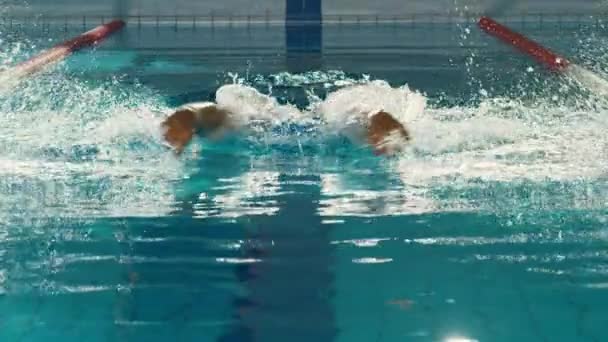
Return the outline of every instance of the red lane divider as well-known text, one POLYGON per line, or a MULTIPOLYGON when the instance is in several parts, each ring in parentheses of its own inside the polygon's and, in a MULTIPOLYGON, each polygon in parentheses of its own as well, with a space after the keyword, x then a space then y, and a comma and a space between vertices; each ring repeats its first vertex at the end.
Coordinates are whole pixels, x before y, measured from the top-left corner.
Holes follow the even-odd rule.
POLYGON ((65 58, 71 54, 83 48, 94 45, 120 30, 125 26, 125 22, 121 20, 115 20, 106 24, 97 27, 79 36, 64 42, 49 49, 28 60, 17 65, 8 71, 10 75, 18 78, 29 76, 39 71, 49 65, 59 61, 65 58))
POLYGON ((479 20, 478 24, 480 28, 489 34, 518 49, 522 52, 530 56, 553 71, 563 71, 571 64, 568 60, 526 37, 521 34, 516 32, 492 19, 484 16, 479 20))

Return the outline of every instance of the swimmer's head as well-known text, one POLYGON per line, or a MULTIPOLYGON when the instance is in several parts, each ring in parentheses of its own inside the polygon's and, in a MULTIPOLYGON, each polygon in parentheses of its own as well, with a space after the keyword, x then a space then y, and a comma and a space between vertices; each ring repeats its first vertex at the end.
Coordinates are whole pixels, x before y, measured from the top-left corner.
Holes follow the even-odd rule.
POLYGON ((164 130, 164 138, 175 150, 178 154, 182 152, 185 147, 194 136, 196 124, 196 115, 192 110, 186 109, 180 109, 171 115, 162 123, 162 127, 164 130))
POLYGON ((367 136, 368 142, 374 150, 374 153, 378 155, 391 155, 402 151, 410 139, 410 135, 404 126, 390 114, 382 110, 369 116, 369 122, 367 136))
POLYGON ((177 153, 181 153, 185 147, 192 139, 195 133, 203 133, 212 137, 220 134, 228 125, 229 117, 227 112, 213 103, 205 102, 207 103, 194 103, 186 105, 179 109, 171 115, 163 122, 164 136, 167 142, 174 147, 177 153))

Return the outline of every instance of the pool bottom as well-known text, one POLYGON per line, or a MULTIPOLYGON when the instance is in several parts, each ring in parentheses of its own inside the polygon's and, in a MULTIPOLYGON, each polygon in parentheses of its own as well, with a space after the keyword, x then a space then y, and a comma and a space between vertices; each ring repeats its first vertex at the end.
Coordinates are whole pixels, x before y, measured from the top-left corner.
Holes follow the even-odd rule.
POLYGON ((163 341, 167 339, 210 341, 282 341, 289 337, 296 340, 345 341, 380 340, 451 341, 459 337, 474 341, 549 340, 554 341, 601 340, 606 279, 603 224, 589 218, 591 212, 573 212, 549 225, 518 224, 501 226, 502 218, 489 214, 462 213, 363 218, 350 217, 320 217, 313 204, 320 194, 313 177, 287 177, 285 187, 293 192, 275 197, 283 209, 275 216, 247 216, 235 220, 199 219, 177 215, 171 218, 145 219, 128 218, 99 220, 85 225, 64 224, 27 239, 11 236, 1 244, 5 259, 2 288, 3 339, 18 341, 37 341, 51 337, 64 341, 89 340, 163 341))

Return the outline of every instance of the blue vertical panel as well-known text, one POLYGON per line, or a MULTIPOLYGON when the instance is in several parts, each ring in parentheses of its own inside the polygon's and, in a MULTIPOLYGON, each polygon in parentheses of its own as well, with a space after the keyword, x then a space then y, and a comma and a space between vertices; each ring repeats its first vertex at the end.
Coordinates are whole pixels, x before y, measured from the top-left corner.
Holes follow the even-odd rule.
POLYGON ((290 72, 299 72, 311 70, 318 70, 321 66, 322 42, 322 5, 321 0, 286 0, 286 33, 287 65, 290 72))
POLYGON ((322 8, 321 4, 321 0, 286 0, 286 17, 288 21, 293 20, 297 20, 306 19, 311 21, 316 20, 320 25, 322 8))

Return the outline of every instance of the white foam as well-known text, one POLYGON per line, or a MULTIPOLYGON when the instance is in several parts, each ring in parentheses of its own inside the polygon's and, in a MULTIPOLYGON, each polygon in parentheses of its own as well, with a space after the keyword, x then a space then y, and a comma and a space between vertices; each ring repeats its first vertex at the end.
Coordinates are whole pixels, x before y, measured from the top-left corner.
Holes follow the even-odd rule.
POLYGON ((277 124, 287 121, 300 116, 300 112, 295 106, 285 105, 280 105, 275 98, 261 93, 254 88, 248 86, 237 84, 225 85, 219 88, 216 93, 216 101, 219 106, 226 109, 232 114, 235 121, 245 125, 256 120, 262 120, 277 124))
MULTIPOLYGON (((485 113, 480 113, 478 108, 469 108, 472 116, 465 119, 445 120, 437 120, 431 117, 419 121, 410 126, 415 137, 413 144, 417 152, 403 157, 398 163, 398 168, 407 172, 409 180, 419 184, 442 178, 452 181, 454 176, 464 180, 479 179, 498 181, 508 181, 516 179, 526 179, 539 181, 548 179, 559 180, 574 180, 582 178, 597 178, 604 174, 603 166, 607 160, 606 150, 608 139, 602 132, 607 128, 606 120, 596 120, 594 114, 585 117, 585 113, 571 115, 572 119, 563 119, 574 111, 564 108, 517 108, 529 112, 529 118, 521 118, 516 115, 509 117, 509 111, 502 112, 500 117, 494 117, 485 113), (537 122, 535 111, 544 111, 544 122, 537 122)), ((450 109, 437 110, 444 116, 449 113, 450 109)))

